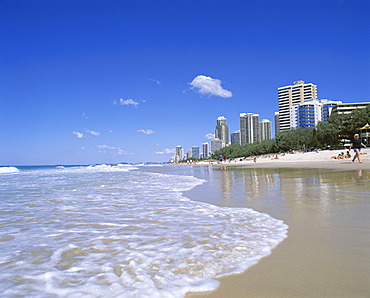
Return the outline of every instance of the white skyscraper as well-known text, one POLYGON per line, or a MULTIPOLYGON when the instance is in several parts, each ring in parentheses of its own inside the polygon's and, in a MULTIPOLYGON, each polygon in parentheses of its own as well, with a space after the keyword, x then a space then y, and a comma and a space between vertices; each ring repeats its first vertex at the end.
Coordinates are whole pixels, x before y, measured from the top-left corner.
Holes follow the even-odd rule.
POLYGON ((241 113, 240 116, 240 137, 241 145, 243 145, 249 143, 253 143, 259 141, 259 116, 258 114, 248 113, 241 113))
POLYGON ((317 99, 317 86, 311 83, 305 84, 304 81, 297 81, 292 85, 286 86, 278 88, 278 95, 279 117, 279 131, 282 131, 291 129, 290 107, 303 102, 310 99, 317 99))
POLYGON ((184 151, 182 147, 182 145, 181 147, 180 145, 176 147, 175 158, 175 159, 177 162, 183 160, 184 158, 184 151))
POLYGON ((221 140, 223 146, 227 146, 229 142, 229 134, 228 127, 226 123, 226 118, 223 116, 221 116, 217 118, 217 123, 215 131, 215 138, 221 140))
POLYGON ((268 140, 272 138, 272 122, 266 119, 263 119, 260 123, 260 141, 268 140))

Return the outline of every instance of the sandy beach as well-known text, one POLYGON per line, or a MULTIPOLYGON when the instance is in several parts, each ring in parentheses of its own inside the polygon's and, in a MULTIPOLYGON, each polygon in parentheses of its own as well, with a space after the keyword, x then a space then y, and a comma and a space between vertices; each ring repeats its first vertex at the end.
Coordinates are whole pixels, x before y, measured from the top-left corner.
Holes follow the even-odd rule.
POLYGON ((337 159, 338 155, 343 153, 346 154, 347 150, 327 150, 311 152, 301 152, 282 154, 273 154, 261 157, 256 157, 256 163, 252 157, 248 158, 228 160, 222 163, 216 162, 200 161, 196 165, 202 166, 218 166, 222 165, 227 167, 234 166, 243 166, 263 168, 270 167, 311 167, 315 168, 319 167, 345 169, 370 169, 370 149, 366 148, 367 149, 362 149, 360 158, 362 163, 359 163, 357 158, 355 162, 352 162, 353 155, 353 151, 350 152, 351 156, 350 158, 337 159))
POLYGON ((280 219, 289 225, 288 237, 273 250, 271 255, 264 258, 243 273, 219 278, 221 285, 216 291, 203 293, 189 293, 187 297, 370 297, 370 218, 370 149, 364 149, 361 156, 362 164, 347 159, 339 160, 330 158, 336 156, 344 150, 325 151, 279 155, 276 160, 270 157, 258 158, 256 162, 249 160, 228 162, 222 166, 216 163, 199 163, 195 166, 178 167, 179 171, 187 172, 190 168, 192 175, 208 180, 208 182, 186 193, 189 198, 225 207, 245 207, 267 213, 275 218, 280 219))

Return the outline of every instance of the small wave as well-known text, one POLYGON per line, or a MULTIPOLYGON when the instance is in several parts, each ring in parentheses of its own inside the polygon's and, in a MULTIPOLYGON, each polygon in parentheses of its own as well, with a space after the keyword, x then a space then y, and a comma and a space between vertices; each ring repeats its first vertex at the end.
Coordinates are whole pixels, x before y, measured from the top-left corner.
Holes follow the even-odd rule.
POLYGON ((0 174, 5 173, 18 173, 19 171, 20 170, 15 167, 0 167, 0 174))
POLYGON ((91 170, 104 171, 127 171, 139 169, 137 167, 130 165, 122 165, 124 164, 112 165, 102 164, 100 165, 92 165, 87 167, 87 169, 91 170))

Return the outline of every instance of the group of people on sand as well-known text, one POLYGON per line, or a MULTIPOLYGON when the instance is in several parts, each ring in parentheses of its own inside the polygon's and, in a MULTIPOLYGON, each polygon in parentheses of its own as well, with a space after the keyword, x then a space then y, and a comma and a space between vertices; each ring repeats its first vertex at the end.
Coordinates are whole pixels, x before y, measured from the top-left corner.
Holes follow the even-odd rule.
MULTIPOLYGON (((361 150, 362 147, 366 148, 366 146, 362 143, 360 137, 359 139, 359 134, 355 134, 354 137, 354 138, 351 143, 349 149, 350 151, 353 147, 354 152, 354 156, 352 160, 353 163, 357 158, 360 164, 361 163, 363 162, 360 160, 361 150)), ((342 152, 337 156, 333 156, 330 158, 335 159, 348 159, 352 157, 349 150, 347 152, 345 155, 344 152, 342 152)))
POLYGON ((351 155, 349 151, 348 150, 346 154, 343 153, 345 152, 340 152, 342 153, 338 154, 338 156, 333 156, 330 158, 335 159, 347 159, 351 158, 351 155))

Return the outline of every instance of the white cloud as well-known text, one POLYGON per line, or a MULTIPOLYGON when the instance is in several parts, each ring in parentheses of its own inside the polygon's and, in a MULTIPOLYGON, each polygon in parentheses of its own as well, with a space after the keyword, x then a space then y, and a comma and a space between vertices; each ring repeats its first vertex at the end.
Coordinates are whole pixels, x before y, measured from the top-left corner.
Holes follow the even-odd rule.
POLYGON ((210 139, 214 139, 215 138, 215 134, 209 133, 206 135, 205 134, 205 138, 210 139))
POLYGON ((113 150, 118 149, 120 148, 113 147, 106 145, 97 145, 96 147, 99 149, 106 149, 113 150))
POLYGON ((195 77, 191 83, 188 83, 193 87, 190 89, 194 89, 198 92, 202 94, 212 95, 219 96, 224 98, 228 98, 232 97, 232 92, 222 88, 221 85, 221 81, 217 79, 213 79, 213 78, 202 75, 197 75, 199 76, 195 77))
POLYGON ((82 113, 82 118, 84 119, 88 119, 88 118, 85 113, 82 113))
POLYGON ((154 134, 154 131, 149 129, 143 130, 145 129, 141 129, 136 132, 141 132, 148 135, 150 134, 154 134))
POLYGON ((166 154, 173 154, 175 153, 175 149, 165 149, 162 151, 158 151, 154 153, 157 154, 161 154, 159 155, 166 154))
POLYGON ((110 146, 106 145, 97 145, 96 147, 98 148, 100 153, 106 153, 106 150, 115 150, 114 155, 132 155, 132 154, 127 152, 123 150, 119 147, 110 146))
POLYGON ((71 133, 77 136, 77 138, 83 138, 84 136, 84 134, 80 132, 74 131, 71 133))
POLYGON ((117 105, 131 105, 136 107, 140 104, 139 103, 138 101, 135 101, 130 98, 125 100, 121 98, 121 99, 118 100, 120 101, 114 101, 114 104, 117 105))
POLYGON ((152 81, 158 84, 159 86, 161 83, 161 82, 157 80, 149 78, 147 79, 151 81, 152 81))
POLYGON ((120 148, 117 152, 118 155, 131 155, 131 154, 121 149, 120 148))
POLYGON ((93 136, 100 136, 100 134, 101 133, 97 132, 91 130, 85 129, 85 131, 93 136))

